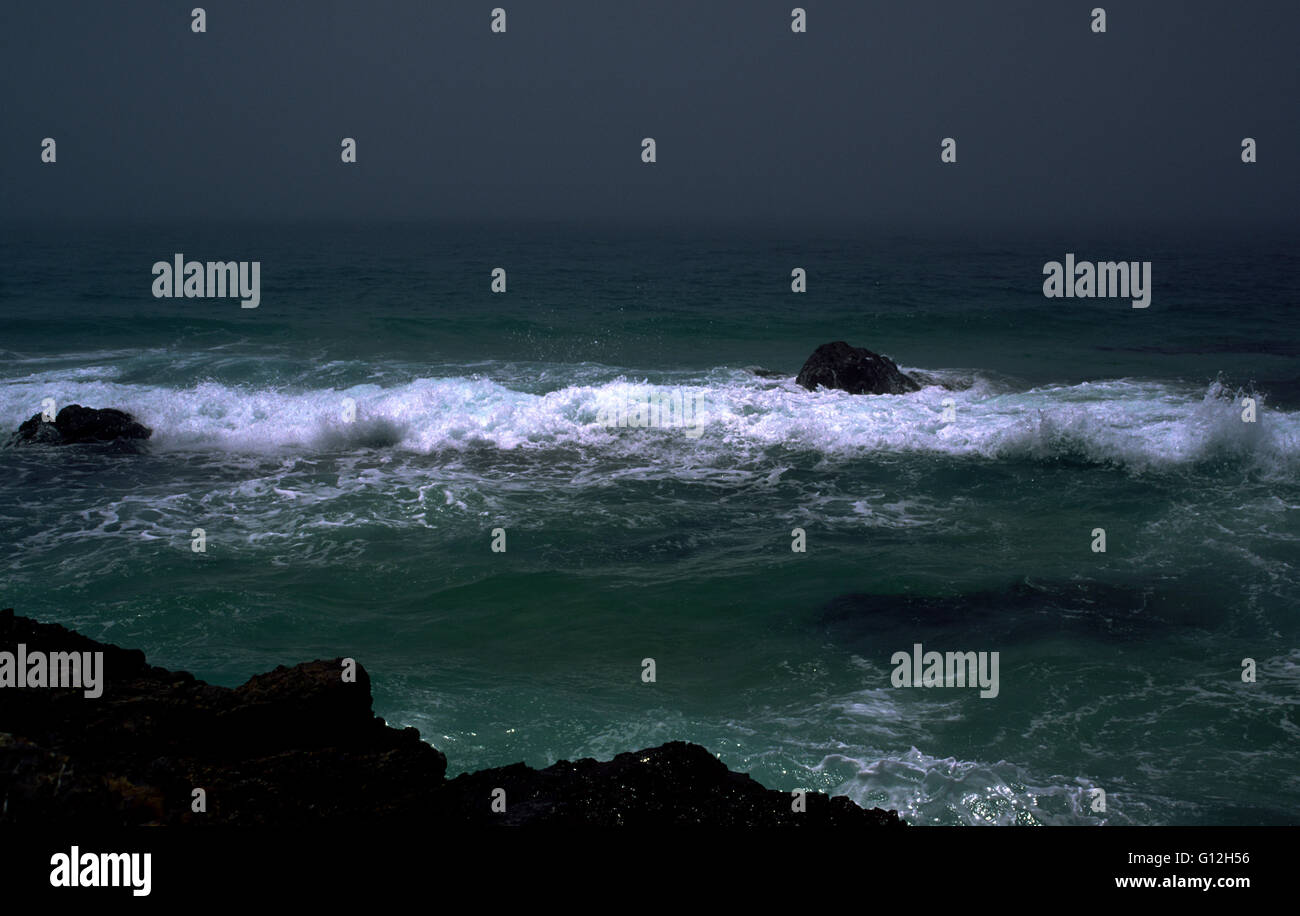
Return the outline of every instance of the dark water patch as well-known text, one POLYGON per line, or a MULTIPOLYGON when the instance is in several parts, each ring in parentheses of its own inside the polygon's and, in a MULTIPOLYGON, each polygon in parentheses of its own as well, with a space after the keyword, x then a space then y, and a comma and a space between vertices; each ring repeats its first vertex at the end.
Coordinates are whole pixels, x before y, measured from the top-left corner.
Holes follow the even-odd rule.
POLYGON ((1190 594, 1181 594, 1166 584, 1121 585, 1082 581, 1031 582, 1023 579, 1004 588, 974 591, 956 595, 881 594, 846 594, 833 599, 823 607, 818 621, 833 636, 850 644, 891 640, 906 642, 950 642, 959 647, 976 640, 1017 643, 1064 636, 1111 642, 1138 641, 1160 636, 1168 627, 1215 629, 1223 613, 1190 594))

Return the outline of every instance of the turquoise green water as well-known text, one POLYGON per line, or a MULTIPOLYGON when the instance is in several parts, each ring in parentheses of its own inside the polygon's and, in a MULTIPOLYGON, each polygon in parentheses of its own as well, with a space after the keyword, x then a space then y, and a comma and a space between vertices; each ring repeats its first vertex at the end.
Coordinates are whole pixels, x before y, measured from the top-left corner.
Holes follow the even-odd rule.
POLYGON ((451 773, 522 760, 534 765, 691 739, 773 788, 815 787, 894 808, 916 823, 1294 823, 1300 816, 1300 779, 1295 775, 1300 535, 1300 344, 1294 331, 1294 246, 1182 238, 1115 240, 722 237, 471 230, 182 228, 6 238, 0 274, 0 422, 12 429, 43 400, 127 408, 157 430, 143 452, 0 450, 4 606, 148 652, 152 661, 228 685, 273 666, 318 657, 355 656, 372 672, 377 712, 445 750, 451 773), (836 338, 871 347, 953 386, 879 399, 802 391, 790 380, 815 345, 836 338), (1146 311, 1115 300, 1060 302, 1041 297, 1041 266, 1064 255, 1152 260, 1156 295, 1146 311), (262 306, 242 311, 233 300, 154 300, 149 266, 173 255, 262 261, 262 306), (892 688, 892 654, 919 641, 928 649, 1000 652, 1000 691, 892 688), (606 428, 609 407, 676 394, 700 404, 700 428, 606 428), (788 292, 792 267, 809 270, 809 293, 788 292), (494 266, 510 272, 504 296, 487 290, 494 266), (1244 394, 1260 402, 1258 423, 1240 421, 1244 394), (207 552, 189 550, 193 528, 205 528, 207 552), (1107 529, 1106 553, 1091 550, 1093 528, 1107 529), (1091 789, 1106 790, 1107 811, 1090 810, 1091 789), (1255 684, 1239 678, 1247 656, 1260 668, 1255 684), (806 531, 807 552, 791 552, 792 529, 806 531), (506 529, 506 552, 491 551, 492 529, 506 529), (641 681, 643 658, 656 661, 656 682, 641 681))

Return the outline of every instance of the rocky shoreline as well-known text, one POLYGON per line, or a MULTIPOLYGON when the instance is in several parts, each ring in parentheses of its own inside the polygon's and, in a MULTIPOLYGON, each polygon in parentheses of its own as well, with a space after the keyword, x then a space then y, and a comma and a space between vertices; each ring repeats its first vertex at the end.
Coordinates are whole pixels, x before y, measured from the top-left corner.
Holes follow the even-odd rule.
POLYGON ((538 771, 521 763, 446 779, 447 758, 411 728, 394 729, 373 713, 369 674, 357 663, 354 680, 344 680, 344 659, 313 661, 260 674, 235 689, 209 685, 188 674, 150 666, 142 652, 101 643, 63 627, 18 616, 10 609, 0 612, 0 653, 96 653, 102 652, 102 695, 93 698, 77 687, 10 686, 0 671, 0 823, 92 827, 200 824, 287 826, 373 821, 437 822, 470 825, 662 826, 673 825, 752 826, 903 826, 896 812, 861 808, 847 798, 807 792, 804 811, 793 811, 792 793, 766 789, 747 775, 734 773, 702 746, 680 742, 618 755, 611 761, 562 761, 538 771))

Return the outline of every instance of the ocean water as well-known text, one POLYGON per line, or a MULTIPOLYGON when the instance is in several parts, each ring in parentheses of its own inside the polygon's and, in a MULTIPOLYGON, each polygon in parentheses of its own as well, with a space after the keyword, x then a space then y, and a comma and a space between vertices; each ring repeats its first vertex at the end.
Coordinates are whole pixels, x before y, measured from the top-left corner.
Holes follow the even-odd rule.
POLYGON ((1176 231, 1101 235, 598 231, 550 226, 194 226, 4 231, 0 253, 0 430, 40 412, 42 400, 126 409, 156 430, 144 447, 0 448, 1 605, 148 653, 152 662, 230 686, 276 665, 339 655, 358 658, 373 676, 376 710, 395 726, 412 725, 448 755, 450 774, 523 760, 532 766, 689 739, 774 789, 813 788, 892 808, 916 824, 1240 824, 1300 822, 1300 621, 1300 335, 1296 331, 1297 238, 1273 233, 1245 239, 1176 231), (913 395, 866 397, 798 389, 792 377, 815 346, 838 338, 885 353, 932 383, 913 395), (1152 260, 1154 295, 1147 310, 1117 299, 1045 300, 1041 266, 1069 252, 1084 260, 1152 260), (192 259, 261 261, 261 306, 244 310, 235 299, 154 299, 150 266, 179 252, 192 259), (891 657, 920 641, 927 650, 1000 652, 1000 690, 893 688, 891 657), (695 407, 694 426, 607 427, 610 411, 667 397, 695 407), (808 293, 790 293, 791 268, 808 269, 808 293), (1242 396, 1257 398, 1257 423, 1242 423, 1242 396), (488 290, 496 266, 508 270, 506 294, 488 290), (506 552, 491 551, 492 529, 506 529, 506 552), (792 552, 792 529, 805 529, 807 552, 792 552), (1242 683, 1244 658, 1256 660, 1258 681, 1242 683), (655 659, 656 682, 642 682, 642 659, 655 659), (191 531, 202 527, 207 552, 190 550, 191 531), (1106 529, 1107 552, 1091 550, 1096 527, 1106 529), (1091 810, 1094 788, 1106 791, 1106 811, 1091 810))

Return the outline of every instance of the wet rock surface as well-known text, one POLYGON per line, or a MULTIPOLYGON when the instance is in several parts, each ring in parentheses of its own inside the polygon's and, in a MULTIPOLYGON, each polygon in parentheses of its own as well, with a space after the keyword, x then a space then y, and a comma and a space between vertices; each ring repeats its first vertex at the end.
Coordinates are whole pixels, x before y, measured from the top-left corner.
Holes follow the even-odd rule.
POLYGON ((134 441, 148 439, 152 434, 152 430, 136 421, 131 414, 112 408, 90 408, 74 404, 63 407, 51 422, 44 419, 42 414, 36 414, 23 423, 11 438, 11 444, 18 445, 32 444, 61 445, 92 442, 134 441))
POLYGON ((889 358, 860 347, 854 347, 843 341, 837 341, 819 346, 806 361, 796 378, 797 384, 811 391, 820 387, 843 390, 853 394, 901 394, 920 390, 920 385, 904 373, 889 358))

